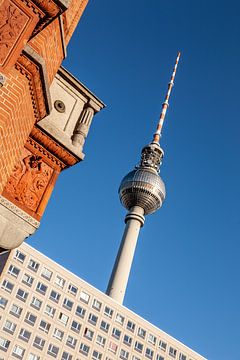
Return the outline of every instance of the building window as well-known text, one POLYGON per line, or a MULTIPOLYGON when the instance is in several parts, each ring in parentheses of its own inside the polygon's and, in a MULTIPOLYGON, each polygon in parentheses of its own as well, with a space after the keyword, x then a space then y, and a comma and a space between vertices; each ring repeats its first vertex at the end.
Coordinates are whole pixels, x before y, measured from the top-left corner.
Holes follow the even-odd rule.
POLYGON ((4 338, 0 337, 0 349, 5 350, 3 351, 7 351, 10 344, 10 341, 4 338))
POLYGON ((59 350, 60 349, 56 346, 52 344, 49 344, 48 350, 47 353, 52 356, 56 358, 58 354, 59 350))
POLYGON ((8 320, 6 320, 3 328, 6 332, 13 334, 16 328, 16 324, 8 320))
POLYGON ((56 328, 54 330, 53 336, 61 341, 63 339, 64 333, 64 332, 56 328))
POLYGON ((65 326, 67 324, 69 317, 63 313, 61 312, 59 315, 59 319, 65 326))
POLYGON ((106 306, 104 310, 104 314, 109 317, 112 318, 113 313, 113 309, 109 308, 111 307, 106 306))
POLYGON ((102 354, 99 352, 95 350, 94 350, 92 355, 92 359, 97 360, 101 360, 102 358, 102 354))
POLYGON ((91 313, 90 312, 88 320, 91 324, 96 325, 97 323, 98 317, 95 315, 91 313))
POLYGON ((65 298, 63 303, 63 307, 64 307, 71 311, 71 310, 73 306, 73 301, 69 300, 71 299, 65 298))
POLYGON ((90 328, 85 328, 84 332, 84 336, 90 340, 92 340, 94 333, 95 332, 89 329, 90 328))
POLYGON ((134 347, 136 351, 140 352, 141 353, 143 349, 143 344, 137 341, 135 343, 135 347, 134 347))
POLYGON ((25 318, 25 322, 26 322, 31 325, 33 326, 35 324, 37 317, 38 316, 36 316, 33 314, 29 312, 28 311, 25 318))
POLYGON ((44 313, 51 317, 53 317, 55 313, 56 309, 51 306, 47 304, 45 308, 44 313))
POLYGON ((41 282, 38 282, 36 289, 37 291, 44 295, 45 295, 47 290, 47 286, 41 282))
POLYGON ((167 345, 167 343, 161 340, 159 342, 159 348, 164 351, 166 351, 167 345))
POLYGON ((80 300, 86 303, 88 303, 90 298, 90 296, 86 293, 83 291, 81 291, 80 296, 80 300))
POLYGON ((164 357, 158 354, 157 353, 156 360, 164 360, 164 357))
POLYGON ((72 355, 68 353, 65 351, 64 351, 62 355, 61 360, 72 360, 72 355))
POLYGON ((128 320, 127 325, 127 329, 133 332, 134 332, 135 328, 135 323, 131 322, 133 321, 128 320))
POLYGON ((38 310, 41 308, 42 302, 42 301, 35 297, 33 297, 30 305, 38 310))
POLYGON ((28 293, 22 289, 20 288, 19 288, 16 294, 16 297, 20 300, 24 302, 25 302, 28 296, 28 293))
POLYGON ((15 255, 15 259, 22 263, 23 263, 26 257, 26 255, 21 252, 18 250, 17 250, 15 255))
POLYGON ((155 338, 157 337, 151 334, 149 334, 148 337, 148 342, 154 345, 156 344, 156 340, 158 340, 155 338))
POLYGON ((132 360, 141 360, 141 359, 134 355, 133 354, 132 360))
POLYGON ((45 332, 46 333, 48 333, 50 328, 51 324, 43 320, 40 321, 39 329, 45 332))
POLYGON ((100 311, 102 304, 99 300, 95 299, 93 301, 92 307, 98 311, 100 311))
POLYGON ((115 354, 116 354, 118 346, 114 342, 110 342, 108 348, 108 350, 114 353, 115 354))
POLYGON ((176 358, 177 350, 170 346, 169 351, 169 355, 174 358, 176 358))
POLYGON ((74 349, 75 349, 77 341, 77 339, 76 339, 70 335, 69 335, 67 339, 66 344, 74 349))
POLYGON ((120 339, 121 331, 119 329, 115 328, 113 328, 112 332, 112 336, 118 339, 120 339))
POLYGON ((14 285, 10 282, 8 280, 4 280, 1 287, 6 291, 10 293, 12 292, 14 285))
POLYGON ((120 358, 124 360, 128 360, 129 356, 129 352, 123 349, 121 349, 120 352, 120 358))
POLYGON ((52 290, 50 294, 50 299, 55 302, 58 303, 58 302, 60 298, 60 294, 57 292, 53 290, 52 290))
POLYGON ((153 358, 154 351, 149 348, 146 348, 145 356, 150 359, 154 359, 153 358))
POLYGON ((0 297, 0 308, 5 309, 5 308, 7 304, 8 300, 1 296, 0 297))
POLYGON ((12 304, 10 311, 11 314, 19 318, 21 314, 23 309, 15 304, 12 304))
POLYGON ((70 293, 75 296, 76 296, 78 289, 77 287, 72 284, 69 284, 68 289, 69 293, 70 293))
POLYGON ((15 345, 13 350, 12 355, 13 355, 18 358, 20 359, 24 359, 23 358, 25 352, 25 349, 19 346, 20 345, 15 345))
POLYGON ((102 321, 100 325, 100 329, 106 332, 108 332, 110 325, 111 324, 106 323, 108 322, 102 321))
POLYGON ((34 340, 33 345, 34 346, 39 349, 42 350, 45 344, 45 340, 40 337, 36 336, 34 340))
POLYGON ((38 356, 32 353, 31 352, 28 356, 28 360, 40 360, 40 356, 38 356))
POLYGON ((37 272, 37 271, 39 267, 39 263, 38 263, 32 259, 29 260, 28 268, 35 272, 37 272))
POLYGON ((131 346, 132 340, 132 339, 129 335, 125 334, 124 337, 123 341, 126 345, 131 346))
POLYGON ((118 313, 117 312, 116 318, 116 322, 120 323, 122 326, 124 322, 124 317, 118 313))
POLYGON ((19 334, 19 338, 27 342, 29 341, 31 334, 32 333, 27 330, 23 328, 22 327, 19 334))
POLYGON ((26 273, 23 275, 22 281, 23 283, 30 287, 31 287, 32 284, 34 280, 34 278, 26 273))
POLYGON ((186 355, 185 355, 181 353, 179 355, 179 360, 187 360, 187 359, 186 355))
POLYGON ((81 327, 80 323, 76 322, 78 321, 73 320, 71 326, 71 330, 76 331, 74 332, 79 332, 81 327))
POLYGON ((65 280, 61 277, 58 275, 57 275, 55 280, 55 284, 59 286, 61 288, 63 288, 65 283, 65 280))
POLYGON ((8 271, 9 274, 17 278, 19 274, 20 270, 21 269, 19 269, 15 266, 14 265, 10 265, 8 271))
POLYGON ((53 272, 48 269, 44 267, 42 271, 41 276, 48 280, 50 280, 52 276, 53 272))
POLYGON ((103 347, 104 347, 106 342, 106 338, 102 337, 104 336, 98 335, 97 334, 96 342, 97 344, 103 347))
POLYGON ((139 336, 144 339, 146 335, 146 332, 143 328, 139 327, 138 332, 138 336, 139 336))
POLYGON ((86 356, 88 355, 90 347, 87 345, 83 343, 82 344, 81 342, 79 351, 86 356))
POLYGON ((80 306, 77 306, 75 314, 78 316, 82 317, 83 318, 84 318, 86 311, 85 309, 80 306))

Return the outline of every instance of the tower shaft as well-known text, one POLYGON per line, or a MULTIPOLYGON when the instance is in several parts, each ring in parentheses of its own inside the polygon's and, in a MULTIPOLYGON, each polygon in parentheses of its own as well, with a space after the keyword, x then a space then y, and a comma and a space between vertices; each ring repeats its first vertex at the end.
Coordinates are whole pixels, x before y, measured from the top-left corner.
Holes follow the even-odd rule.
POLYGON ((178 54, 163 106, 159 121, 152 142, 143 148, 141 154, 141 159, 140 164, 127 174, 122 180, 118 191, 121 203, 129 212, 125 219, 126 226, 107 288, 106 294, 111 297, 119 303, 122 304, 125 294, 133 260, 135 250, 140 229, 143 225, 145 220, 144 216, 155 212, 161 207, 166 195, 165 186, 159 175, 160 167, 164 153, 160 146, 159 141, 164 120, 169 103, 169 99, 173 84, 180 56, 180 52, 178 54))
POLYGON ((144 209, 138 206, 133 206, 130 210, 125 219, 126 224, 124 232, 122 239, 115 262, 110 279, 108 285, 106 293, 115 300, 122 305, 124 298, 129 276, 131 269, 133 259, 138 237, 141 226, 143 226, 144 222, 144 209))

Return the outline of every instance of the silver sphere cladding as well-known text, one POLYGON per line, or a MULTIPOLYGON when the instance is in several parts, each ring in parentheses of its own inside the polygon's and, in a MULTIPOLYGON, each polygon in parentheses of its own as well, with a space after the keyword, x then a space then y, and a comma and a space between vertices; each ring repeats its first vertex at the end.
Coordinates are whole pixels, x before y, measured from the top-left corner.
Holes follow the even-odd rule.
POLYGON ((165 186, 162 180, 158 174, 153 170, 145 167, 141 167, 128 173, 123 179, 120 185, 119 190, 119 194, 120 200, 122 204, 126 209, 130 210, 134 206, 139 206, 143 208, 145 215, 152 213, 159 209, 161 207, 166 195, 165 186))

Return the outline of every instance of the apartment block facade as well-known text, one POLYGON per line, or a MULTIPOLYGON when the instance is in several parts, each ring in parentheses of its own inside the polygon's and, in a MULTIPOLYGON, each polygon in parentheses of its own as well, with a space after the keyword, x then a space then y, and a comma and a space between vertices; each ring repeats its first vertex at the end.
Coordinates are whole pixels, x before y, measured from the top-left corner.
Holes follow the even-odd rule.
POLYGON ((78 360, 90 359, 97 360, 113 360, 117 359, 130 360, 204 360, 205 358, 126 308, 58 264, 25 243, 18 248, 0 255, 0 315, 0 359, 43 360, 47 359, 78 360))

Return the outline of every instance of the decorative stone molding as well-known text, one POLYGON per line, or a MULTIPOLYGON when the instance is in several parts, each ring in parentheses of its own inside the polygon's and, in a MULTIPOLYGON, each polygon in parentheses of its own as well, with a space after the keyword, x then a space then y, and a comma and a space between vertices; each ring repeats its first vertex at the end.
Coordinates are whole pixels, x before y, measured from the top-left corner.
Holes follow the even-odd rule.
POLYGON ((17 247, 29 236, 33 234, 40 225, 39 221, 36 220, 28 214, 2 196, 0 194, 0 248, 5 249, 12 249, 17 247))
POLYGON ((41 90, 43 94, 41 95, 44 97, 46 112, 46 114, 49 114, 52 108, 48 80, 46 67, 45 60, 35 51, 27 44, 24 48, 23 51, 23 56, 27 57, 32 63, 36 64, 39 70, 39 75, 41 83, 41 90))
POLYGON ((23 1, 30 2, 36 7, 37 6, 44 14, 44 15, 40 20, 33 32, 33 36, 34 36, 58 16, 64 12, 68 8, 70 1, 70 0, 25 0, 23 1))
POLYGON ((40 226, 40 222, 35 219, 28 214, 24 211, 19 208, 10 201, 1 195, 0 196, 0 205, 3 206, 16 215, 27 223, 32 226, 36 229, 40 226))
POLYGON ((65 168, 73 165, 77 163, 78 161, 77 157, 72 154, 63 147, 56 141, 46 133, 37 126, 35 126, 32 130, 31 134, 27 141, 27 143, 31 145, 46 157, 50 159, 55 166, 56 166, 61 170, 65 168))
POLYGON ((15 66, 18 71, 28 79, 29 84, 29 88, 32 100, 32 104, 36 120, 40 120, 45 116, 50 113, 52 105, 51 104, 48 81, 47 80, 46 67, 44 59, 39 55, 28 45, 26 45, 21 56, 19 57, 17 62, 15 66))

